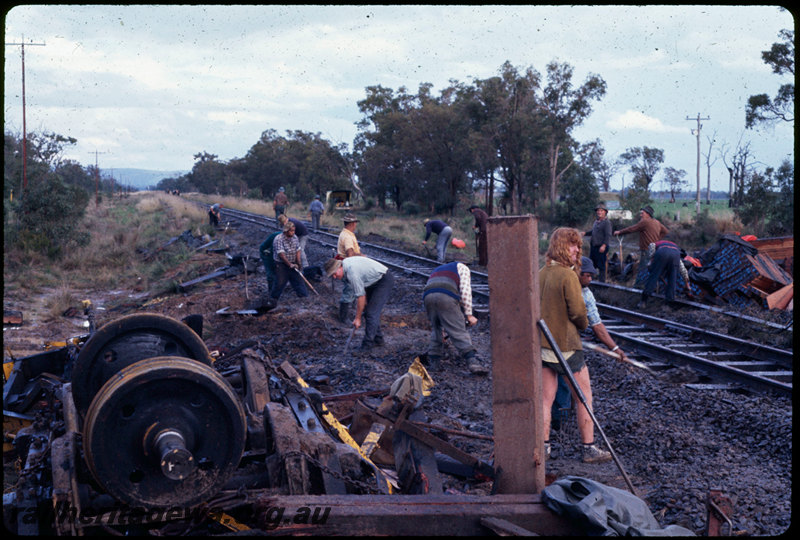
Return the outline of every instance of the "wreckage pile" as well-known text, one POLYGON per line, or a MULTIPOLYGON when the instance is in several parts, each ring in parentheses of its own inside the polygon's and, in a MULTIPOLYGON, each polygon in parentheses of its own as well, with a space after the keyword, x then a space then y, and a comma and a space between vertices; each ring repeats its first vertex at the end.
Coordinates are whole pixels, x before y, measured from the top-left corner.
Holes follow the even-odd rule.
POLYGON ((725 235, 719 241, 716 246, 700 253, 698 257, 703 266, 692 267, 689 274, 692 292, 695 297, 715 303, 725 303, 742 308, 755 304, 764 309, 793 309, 793 279, 791 273, 793 269, 793 238, 756 240, 752 238, 748 241, 733 235, 725 235))

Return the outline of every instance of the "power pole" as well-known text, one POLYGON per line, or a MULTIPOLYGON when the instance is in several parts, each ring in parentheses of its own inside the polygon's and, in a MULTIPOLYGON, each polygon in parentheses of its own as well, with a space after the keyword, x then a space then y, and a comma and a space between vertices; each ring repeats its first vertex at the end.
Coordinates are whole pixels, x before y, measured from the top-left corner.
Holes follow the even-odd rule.
POLYGON ((92 152, 95 156, 95 180, 96 178, 95 186, 95 190, 96 206, 99 206, 99 193, 98 189, 99 185, 99 173, 98 160, 97 158, 98 154, 104 154, 108 152, 100 152, 96 150, 92 152))
POLYGON ((696 120, 697 124, 697 128, 690 131, 696 136, 697 142, 697 161, 696 176, 697 182, 696 205, 696 213, 699 217, 700 211, 700 190, 701 192, 700 183, 700 134, 702 126, 700 122, 702 120, 708 120, 711 118, 701 118, 698 112, 696 119, 686 117, 686 120, 696 120))
MULTIPOLYGON (((27 147, 26 124, 26 105, 25 82, 25 49, 24 34, 19 43, 6 43, 6 45, 19 46, 21 47, 22 74, 22 103, 23 125, 23 145, 22 143, 23 177, 22 188, 20 197, 24 197, 25 193, 27 190, 27 147)), ((41 46, 45 46, 45 43, 35 43, 31 42, 26 45, 41 46)))

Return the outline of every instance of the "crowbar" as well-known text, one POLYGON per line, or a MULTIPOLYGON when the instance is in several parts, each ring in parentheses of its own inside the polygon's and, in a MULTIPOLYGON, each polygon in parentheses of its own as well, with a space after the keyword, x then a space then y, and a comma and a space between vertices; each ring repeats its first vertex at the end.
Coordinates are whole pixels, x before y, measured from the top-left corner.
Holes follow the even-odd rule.
POLYGON ((319 294, 314 288, 311 283, 307 280, 301 271, 295 267, 292 268, 300 275, 303 280, 313 292, 317 295, 319 295, 319 294))
POLYGON ((658 375, 652 368, 641 362, 627 358, 623 359, 619 354, 591 343, 582 340, 582 345, 587 348, 623 362, 627 363, 644 370, 654 375, 658 375))
POLYGON ((586 402, 586 398, 577 383, 571 370, 544 320, 540 319, 537 324, 554 352, 564 372, 564 376, 569 382, 573 390, 583 404, 606 444, 615 463, 618 467, 626 483, 632 494, 638 496, 630 480, 604 432, 593 412, 586 402))

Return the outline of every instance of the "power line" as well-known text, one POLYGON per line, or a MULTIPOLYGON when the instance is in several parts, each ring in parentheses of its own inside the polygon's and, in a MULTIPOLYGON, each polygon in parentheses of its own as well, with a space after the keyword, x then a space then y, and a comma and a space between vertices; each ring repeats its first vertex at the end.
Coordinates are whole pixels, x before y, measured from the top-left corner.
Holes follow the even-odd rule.
MULTIPOLYGON (((22 102, 23 124, 23 143, 22 148, 23 174, 22 191, 21 196, 24 196, 27 189, 27 146, 26 123, 26 104, 25 81, 25 56, 24 49, 26 44, 24 41, 24 34, 19 43, 5 43, 5 45, 17 46, 21 46, 22 76, 22 102)), ((45 43, 36 43, 30 42, 26 45, 33 46, 45 46, 45 43)))

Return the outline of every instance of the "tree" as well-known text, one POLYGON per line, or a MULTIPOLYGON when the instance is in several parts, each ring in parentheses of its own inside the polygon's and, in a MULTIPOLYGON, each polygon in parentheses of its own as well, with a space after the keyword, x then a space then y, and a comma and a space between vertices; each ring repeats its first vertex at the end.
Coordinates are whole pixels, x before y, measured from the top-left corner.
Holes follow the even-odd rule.
MULTIPOLYGON (((750 129, 759 124, 771 124, 779 121, 794 122, 794 83, 790 82, 780 86, 774 98, 770 98, 767 94, 751 95, 746 106, 746 128, 750 129)), ((794 31, 785 29, 778 32, 783 41, 774 43, 769 51, 762 51, 762 60, 772 67, 773 74, 782 75, 788 74, 794 79, 794 60, 795 56, 794 31)))
POLYGON ((594 176, 597 180, 600 190, 606 192, 611 191, 610 182, 619 169, 620 165, 618 161, 614 161, 610 160, 605 157, 605 150, 598 139, 586 145, 587 150, 583 158, 583 165, 589 168, 594 176))
POLYGON ((686 185, 685 177, 687 173, 683 170, 678 170, 668 166, 664 171, 667 184, 670 194, 670 203, 675 203, 675 196, 681 192, 682 187, 686 185))
POLYGON ((571 159, 566 159, 569 154, 564 153, 564 149, 571 145, 571 133, 574 128, 580 126, 592 111, 591 101, 602 99, 606 91, 606 82, 597 75, 589 75, 583 85, 574 90, 572 86, 573 67, 567 64, 553 61, 547 65, 547 86, 543 89, 540 104, 545 114, 545 124, 548 149, 549 175, 550 190, 549 195, 551 206, 556 204, 559 180, 574 162, 574 154, 570 155, 571 159), (563 157, 563 164, 559 166, 559 161, 563 157))
POLYGON ((561 192, 561 201, 559 202, 555 216, 558 222, 566 225, 575 227, 585 223, 588 217, 594 215, 594 209, 599 198, 599 191, 597 183, 591 172, 586 166, 576 165, 565 175, 561 192))
POLYGON ((628 166, 634 177, 631 186, 621 201, 623 206, 629 210, 634 211, 651 202, 650 193, 650 187, 664 159, 663 150, 654 148, 644 147, 630 148, 620 156, 620 162, 628 166))

